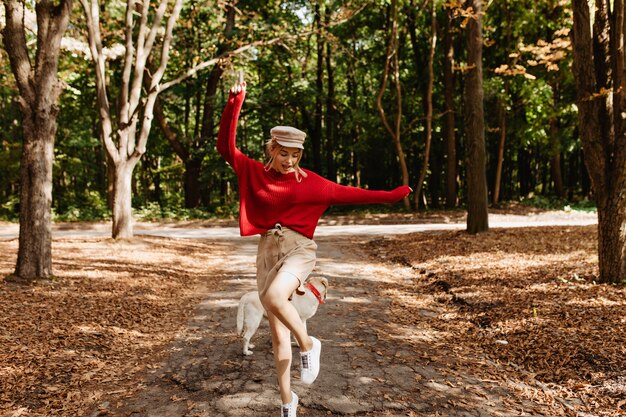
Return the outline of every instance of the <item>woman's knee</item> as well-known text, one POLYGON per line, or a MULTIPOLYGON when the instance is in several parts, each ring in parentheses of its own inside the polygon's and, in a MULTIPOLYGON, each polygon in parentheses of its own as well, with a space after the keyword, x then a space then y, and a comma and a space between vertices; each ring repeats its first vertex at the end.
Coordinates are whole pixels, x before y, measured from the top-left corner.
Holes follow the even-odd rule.
POLYGON ((276 290, 271 287, 266 291, 265 291, 261 297, 261 301, 266 310, 273 312, 279 310, 286 301, 287 303, 287 296, 276 290))

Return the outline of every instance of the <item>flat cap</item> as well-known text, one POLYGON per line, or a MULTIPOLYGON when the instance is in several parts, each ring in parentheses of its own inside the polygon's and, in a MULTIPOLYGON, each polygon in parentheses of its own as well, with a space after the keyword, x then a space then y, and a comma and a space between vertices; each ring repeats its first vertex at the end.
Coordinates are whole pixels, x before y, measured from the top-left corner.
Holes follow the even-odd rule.
POLYGON ((287 147, 292 147, 297 148, 304 149, 303 144, 307 133, 293 127, 287 126, 276 126, 270 130, 271 137, 277 141, 281 145, 287 147))

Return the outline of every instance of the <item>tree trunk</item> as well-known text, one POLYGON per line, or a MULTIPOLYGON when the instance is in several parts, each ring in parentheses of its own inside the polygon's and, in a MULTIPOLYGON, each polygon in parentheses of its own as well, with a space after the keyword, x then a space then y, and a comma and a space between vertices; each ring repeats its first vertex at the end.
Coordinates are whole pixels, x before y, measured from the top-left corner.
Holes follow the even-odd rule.
POLYGON ((38 1, 35 6, 38 27, 35 62, 31 64, 26 39, 26 30, 24 26, 24 4, 20 1, 4 1, 6 26, 3 32, 5 46, 19 91, 19 104, 22 116, 23 141, 20 170, 20 220, 19 243, 15 275, 23 279, 47 278, 52 276, 51 225, 52 181, 52 170, 54 155, 54 144, 59 110, 58 100, 63 88, 62 84, 58 79, 57 71, 62 37, 68 25, 72 6, 72 0, 64 0, 55 6, 52 1, 38 1))
MULTIPOLYGON (((326 113, 326 154, 327 178, 333 181, 337 181, 337 172, 335 160, 335 137, 336 119, 334 78, 334 74, 332 64, 332 46, 330 42, 326 42, 326 54, 325 58, 326 62, 327 82, 326 113)), ((330 11, 326 11, 326 25, 328 26, 330 22, 330 11)))
MULTIPOLYGON (((498 108, 497 108, 499 132, 499 142, 498 147, 496 172, 493 190, 492 202, 495 207, 499 204, 502 181, 502 176, 507 130, 507 102, 509 98, 510 86, 510 78, 506 76, 504 83, 504 92, 503 96, 498 98, 497 102, 498 108)), ((509 2, 505 1, 503 6, 506 10, 506 48, 513 49, 512 42, 512 30, 513 26, 511 8, 509 2)), ((513 66, 514 62, 507 64, 513 66)))
POLYGON ((322 32, 320 0, 315 3, 314 23, 317 33, 316 39, 317 45, 317 59, 315 93, 314 128, 311 137, 314 170, 319 174, 322 175, 321 162, 321 144, 322 122, 322 112, 323 84, 324 42, 322 32))
POLYGON ((28 279, 52 277, 51 232, 52 172, 52 168, 54 156, 54 143, 56 128, 56 113, 58 109, 53 110, 49 108, 39 118, 29 107, 22 109, 23 118, 24 140, 20 169, 20 213, 19 248, 15 273, 18 277, 28 279))
POLYGON ((185 163, 184 185, 185 195, 185 208, 192 208, 197 207, 201 199, 200 185, 201 166, 203 161, 193 158, 195 159, 188 159, 185 163))
MULTIPOLYGON (((391 1, 388 41, 385 57, 385 61, 383 77, 377 97, 377 107, 384 126, 389 133, 393 141, 400 166, 402 177, 402 185, 409 185, 409 175, 401 140, 402 99, 399 75, 398 42, 398 9, 397 0, 391 1), (396 106, 396 115, 393 128, 387 119, 383 105, 382 100, 387 84, 391 67, 394 73, 395 96, 396 106)), ((410 203, 407 195, 403 200, 405 209, 410 210, 410 203)))
POLYGON ((550 171, 555 194, 560 198, 565 198, 565 192, 563 184, 563 179, 561 163, 561 146, 560 133, 556 114, 557 100, 558 98, 557 83, 553 83, 551 84, 553 95, 554 108, 549 123, 549 134, 551 146, 551 150, 550 171))
MULTIPOLYGON (((358 187, 361 187, 360 176, 360 161, 356 149, 360 139, 361 126, 358 117, 354 117, 355 112, 359 109, 358 98, 358 85, 356 81, 355 71, 356 71, 352 60, 349 60, 348 68, 346 77, 347 79, 347 87, 349 102, 352 108, 351 117, 351 130, 352 142, 350 148, 350 162, 351 168, 352 184, 358 187)), ((356 53, 356 50, 353 39, 352 46, 352 52, 356 53)))
MULTIPOLYGON (((205 94, 203 106, 201 130, 200 131, 200 140, 193 144, 192 148, 195 149, 190 153, 200 155, 199 160, 194 162, 194 169, 197 164, 201 164, 202 156, 210 139, 214 137, 215 123, 214 113, 215 114, 216 95, 219 83, 224 73, 224 69, 219 61, 213 67, 206 84, 205 94)), ((219 44, 216 51, 216 55, 220 56, 227 52, 231 46, 229 40, 233 37, 238 0, 229 0, 226 5, 225 22, 223 34, 226 41, 219 44)), ((199 202, 200 189, 194 191, 190 190, 193 195, 185 198, 186 208, 194 208, 198 206, 199 202)), ((199 169, 186 174, 188 179, 185 184, 191 187, 195 184, 200 185, 199 177, 200 171, 199 169), (193 178, 194 174, 198 177, 193 178)))
POLYGON ((446 152, 446 208, 453 208, 457 206, 458 195, 457 192, 457 166, 455 113, 454 94, 454 53, 452 24, 453 18, 453 9, 447 9, 446 25, 443 42, 443 46, 445 53, 443 68, 444 95, 445 99, 444 137, 446 152))
POLYGON ((587 0, 572 0, 574 21, 572 39, 574 57, 573 68, 577 89, 577 103, 579 110, 579 123, 585 161, 591 181, 598 212, 598 239, 599 281, 606 283, 620 283, 626 281, 626 192, 626 144, 623 117, 626 99, 626 78, 624 72, 624 4, 622 0, 614 0, 610 19, 607 4, 596 2, 592 36, 590 7, 587 0))
POLYGON ((432 101, 434 80, 434 69, 433 67, 436 43, 437 41, 437 25, 434 0, 430 0, 431 27, 430 47, 428 62, 428 81, 426 95, 426 139, 423 162, 420 174, 416 185, 416 189, 414 195, 414 204, 417 209, 419 206, 419 197, 423 189, 423 184, 425 180, 428 169, 429 163, 430 150, 432 141, 432 135, 433 105, 432 101))
POLYGON ((562 166, 561 161, 560 142, 559 137, 560 133, 555 118, 550 120, 550 136, 553 148, 550 163, 550 168, 551 176, 554 188, 554 194, 560 198, 565 198, 566 195, 563 183, 562 166))
POLYGON ((607 202, 603 208, 598 207, 598 238, 599 266, 600 282, 611 283, 624 283, 626 280, 626 211, 624 202, 619 202, 620 196, 616 196, 607 202))
POLYGON ((518 147, 518 153, 517 157, 518 163, 518 177, 520 192, 521 197, 527 197, 533 190, 533 184, 531 164, 531 156, 528 150, 522 147, 518 147))
POLYGON ((467 165, 468 205, 467 230, 471 235, 488 230, 488 212, 485 145, 483 97, 482 60, 482 47, 483 43, 482 30, 482 0, 471 0, 467 2, 473 9, 474 15, 470 19, 467 27, 468 43, 468 72, 466 78, 466 87, 464 111, 467 140, 467 165))
MULTIPOLYGON (((500 190, 502 179, 502 172, 503 168, 504 154, 507 130, 506 115, 506 102, 502 99, 498 99, 498 120, 500 137, 498 146, 497 163, 492 200, 493 205, 495 206, 499 204, 500 190)), ((507 79, 505 89, 505 96, 508 96, 508 88, 509 82, 507 79)))
POLYGON ((129 238, 133 237, 132 206, 131 207, 132 195, 132 189, 131 187, 134 164, 126 162, 115 165, 115 175, 112 218, 112 236, 114 239, 125 238, 129 238))

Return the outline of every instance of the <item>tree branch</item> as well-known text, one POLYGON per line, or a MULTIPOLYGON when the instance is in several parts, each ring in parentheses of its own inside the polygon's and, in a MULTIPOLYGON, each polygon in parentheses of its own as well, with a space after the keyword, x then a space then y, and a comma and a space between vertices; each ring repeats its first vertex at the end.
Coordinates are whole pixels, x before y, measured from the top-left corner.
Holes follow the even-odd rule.
POLYGON ((119 104, 120 108, 119 113, 120 124, 127 124, 130 116, 128 106, 129 88, 134 54, 133 35, 133 25, 134 21, 133 14, 133 8, 128 3, 125 15, 125 42, 124 65, 122 75, 122 84, 120 88, 119 104))
POLYGON ((31 77, 31 63, 28 54, 28 50, 26 42, 23 17, 24 13, 24 5, 19 1, 5 1, 6 23, 3 33, 9 57, 11 64, 14 69, 14 74, 21 97, 25 102, 24 104, 32 105, 35 101, 35 94, 31 77))
POLYGON ((99 109, 99 114, 102 130, 102 138, 109 157, 117 164, 120 159, 120 154, 112 139, 112 124, 109 104, 106 89, 105 66, 105 59, 102 50, 101 36, 99 26, 99 6, 97 0, 79 0, 84 10, 87 22, 89 48, 95 65, 96 79, 97 101, 99 109))
POLYGON ((161 60, 160 65, 156 72, 152 75, 147 99, 144 106, 143 113, 143 118, 137 148, 135 151, 134 156, 138 158, 144 153, 149 134, 151 127, 155 102, 160 91, 159 83, 162 78, 169 59, 169 54, 171 46, 173 29, 182 8, 182 0, 177 0, 167 22, 165 35, 163 40, 161 52, 161 60))
MULTIPOLYGON (((307 37, 318 32, 317 30, 304 31, 297 34, 277 37, 272 39, 256 41, 240 47, 211 59, 198 64, 176 78, 162 84, 160 90, 163 91, 182 82, 198 73, 204 69, 214 65, 221 61, 227 60, 232 57, 240 54, 252 48, 262 46, 269 46, 291 40, 307 37)), ((333 22, 325 27, 333 27, 347 22, 362 11, 368 5, 364 5, 353 13, 347 15, 343 18, 333 22)))

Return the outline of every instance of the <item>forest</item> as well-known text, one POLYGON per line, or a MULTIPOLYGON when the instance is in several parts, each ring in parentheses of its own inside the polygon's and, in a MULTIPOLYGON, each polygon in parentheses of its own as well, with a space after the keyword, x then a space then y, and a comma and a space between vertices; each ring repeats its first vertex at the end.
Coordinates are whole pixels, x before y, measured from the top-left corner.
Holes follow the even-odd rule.
POLYGON ((320 244, 313 274, 326 279, 324 296, 309 300, 320 309, 309 325, 325 344, 319 379, 312 392, 294 377, 302 416, 624 416, 626 403, 624 312, 626 272, 626 7, 623 0, 318 0, 314 1, 202 0, 3 0, 0 10, 0 415, 4 416, 221 416, 276 415, 278 399, 268 327, 260 327, 255 355, 242 355, 235 313, 241 295, 255 289, 256 237, 240 238, 237 176, 216 150, 218 132, 231 87, 245 79, 246 97, 237 127, 237 146, 248 156, 263 161, 271 127, 289 125, 306 131, 302 166, 340 184, 376 190, 414 191, 401 201, 389 205, 333 207, 321 218, 314 240, 320 244))
MULTIPOLYGON (((309 133, 302 165, 343 184, 382 189, 405 181, 419 192, 411 202, 412 209, 466 207, 467 201, 465 90, 468 51, 467 26, 474 12, 461 1, 394 1, 337 2, 184 1, 175 28, 163 81, 169 85, 157 97, 145 152, 132 174, 132 209, 148 217, 218 217, 236 215, 235 176, 215 151, 215 141, 228 90, 241 69, 248 84, 248 96, 242 115, 239 146, 254 157, 262 158, 263 145, 274 125, 294 125, 309 133)), ((573 204, 592 207, 590 182, 584 162, 579 130, 571 46, 572 11, 568 1, 503 0, 484 2, 482 11, 483 25, 484 133, 489 204, 496 206, 504 201, 519 201, 559 208, 573 204)), ((53 169, 53 218, 59 220, 110 219, 111 215, 113 166, 101 139, 96 75, 87 40, 88 25, 82 8, 74 6, 59 58, 59 79, 65 84, 60 97, 53 169)), ((19 209, 19 169, 23 135, 16 83, 6 50, 0 50, 0 217, 17 220, 19 209)), ((113 122, 117 116, 124 68, 124 37, 125 2, 117 1, 100 6, 101 43, 106 59, 106 79, 113 122)), ((26 22, 34 23, 33 11, 26 11, 26 22)))

